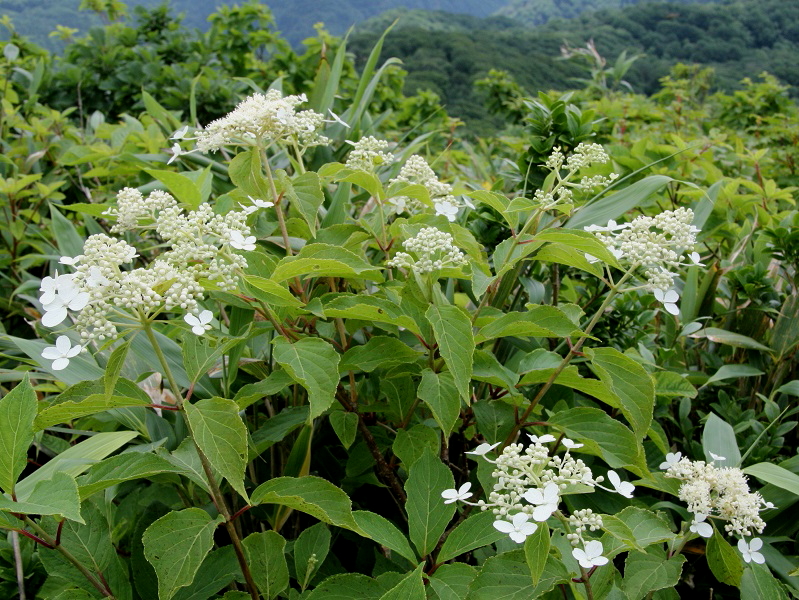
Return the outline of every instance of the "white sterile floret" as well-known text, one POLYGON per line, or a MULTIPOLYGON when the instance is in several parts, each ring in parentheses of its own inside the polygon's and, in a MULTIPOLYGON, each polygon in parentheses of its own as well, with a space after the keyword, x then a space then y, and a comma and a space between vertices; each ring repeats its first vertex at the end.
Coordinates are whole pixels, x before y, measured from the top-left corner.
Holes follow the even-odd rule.
POLYGON ((550 434, 545 434, 541 436, 534 435, 532 434, 528 434, 529 439, 535 444, 542 444, 556 441, 556 437, 550 434))
POLYGON ((701 263, 701 258, 698 252, 693 252, 688 255, 689 260, 690 260, 692 265, 701 266, 705 266, 703 265, 705 264, 701 263))
POLYGON ((708 515, 702 514, 696 514, 689 528, 690 531, 699 535, 705 538, 710 538, 713 534, 713 526, 705 521, 708 515))
POLYGON ((602 543, 597 540, 590 540, 585 545, 583 549, 575 548, 571 551, 573 556, 578 561, 581 567, 588 569, 597 566, 605 565, 609 562, 608 558, 602 556, 603 548, 602 543))
POLYGON ((351 127, 344 121, 335 113, 328 107, 328 112, 332 119, 333 120, 325 120, 324 123, 335 123, 341 125, 346 128, 351 127))
POLYGON ((240 144, 249 145, 258 140, 296 143, 303 148, 328 143, 328 139, 318 133, 325 120, 324 115, 308 110, 296 112, 296 106, 308 100, 304 95, 284 96, 277 90, 270 90, 265 94, 257 93, 238 104, 234 110, 227 115, 210 123, 207 127, 196 132, 197 149, 204 153, 217 150, 228 144, 240 144))
POLYGON ((508 534, 511 539, 517 543, 523 543, 527 537, 535 533, 538 526, 534 523, 528 523, 529 517, 526 513, 518 513, 512 517, 510 522, 503 520, 497 520, 492 525, 500 532, 508 534))
POLYGON ((660 289, 654 289, 654 295, 657 301, 663 304, 666 311, 673 315, 679 315, 679 308, 676 303, 679 301, 679 295, 674 289, 665 292, 660 289))
POLYGON ((681 452, 675 453, 667 453, 665 457, 665 461, 660 464, 659 468, 663 470, 667 470, 678 463, 682 457, 681 452))
POLYGON ((54 361, 51 367, 55 371, 65 369, 69 364, 69 360, 81 352, 82 346, 77 344, 73 347, 69 337, 62 335, 57 338, 54 346, 45 348, 41 354, 43 358, 54 361))
POLYGON ((743 560, 747 563, 752 562, 759 564, 763 564, 765 561, 765 557, 758 551, 762 548, 763 544, 762 540, 758 538, 754 538, 748 543, 743 539, 739 539, 737 546, 742 555, 743 560))
POLYGON ((243 212, 247 215, 253 214, 259 210, 265 208, 273 207, 274 203, 270 201, 266 201, 258 199, 248 196, 249 200, 251 201, 252 205, 240 205, 243 212))
POLYGON ((71 289, 75 287, 73 274, 64 274, 60 275, 56 272, 54 277, 46 276, 41 281, 39 290, 43 293, 39 299, 40 303, 44 305, 53 302, 59 290, 64 290, 71 289))
POLYGON ((171 149, 171 157, 167 161, 167 166, 173 162, 183 154, 184 154, 180 145, 178 142, 175 142, 171 149))
POLYGON ((576 449, 580 448, 585 445, 581 443, 577 443, 570 439, 565 437, 561 440, 561 444, 568 449, 576 449))
MULTIPOLYGON (((73 285, 66 285, 58 287, 51 301, 43 304, 44 314, 41 321, 45 327, 54 327, 60 324, 68 315, 68 311, 80 311, 87 305, 90 300, 90 295, 73 285)), ((43 297, 47 296, 49 299, 49 295, 45 294, 43 297)))
POLYGON ((713 460, 714 461, 725 461, 726 457, 718 455, 710 451, 708 452, 713 460))
POLYGON ((239 250, 252 251, 256 249, 256 244, 255 246, 256 238, 253 236, 249 236, 245 237, 240 230, 234 230, 230 232, 229 241, 230 246, 239 250))
POLYGON ((460 207, 455 202, 454 196, 448 196, 434 202, 434 208, 437 215, 445 216, 451 223, 455 221, 460 207))
POLYGON ((610 470, 607 474, 608 479, 613 487, 615 492, 627 498, 632 498, 635 487, 631 482, 622 482, 619 475, 614 471, 610 470))
MULTIPOLYGON (((694 217, 693 210, 682 207, 672 211, 666 211, 653 217, 639 216, 629 223, 618 225, 609 223, 607 227, 591 225, 584 229, 593 233, 612 251, 631 268, 642 268, 647 281, 647 288, 651 291, 660 290, 665 293, 672 287, 675 275, 668 269, 684 265, 683 254, 692 249, 696 242, 696 234, 699 230, 691 224, 694 217)), ((694 264, 698 259, 698 255, 692 252, 688 255, 694 264)))
MULTIPOLYGON (((390 180, 391 184, 401 183, 421 185, 426 188, 437 215, 445 215, 450 222, 454 221, 458 211, 462 208, 461 202, 452 194, 453 189, 451 185, 439 181, 435 173, 422 156, 412 155, 402 167, 398 176, 390 180)), ((398 214, 403 212, 416 213, 422 211, 425 207, 421 201, 407 196, 396 196, 388 199, 387 201, 392 211, 398 214)))
POLYGON ((535 521, 541 522, 545 521, 557 510, 560 499, 559 486, 554 483, 549 483, 542 489, 531 489, 524 493, 523 498, 535 506, 532 516, 535 521))
POLYGON ((420 274, 428 273, 447 267, 458 267, 467 265, 467 260, 461 251, 455 246, 452 235, 432 227, 422 228, 417 235, 403 242, 403 247, 411 253, 398 252, 393 259, 387 261, 387 267, 400 267, 409 268, 420 274))
POLYGON ((192 314, 186 314, 184 317, 185 322, 192 327, 192 332, 197 335, 203 335, 206 331, 211 329, 210 323, 213 318, 213 313, 209 310, 205 309, 196 316, 192 314))
POLYGON ((347 141, 354 147, 349 153, 345 164, 347 168, 355 170, 361 170, 372 172, 378 166, 393 163, 394 157, 390 154, 384 151, 389 148, 389 143, 383 140, 379 140, 372 136, 362 138, 356 142, 347 141))
POLYGON ((463 501, 472 496, 472 492, 470 492, 471 484, 470 482, 466 482, 459 489, 448 489, 441 492, 441 497, 445 499, 443 504, 449 504, 458 501, 463 501))
POLYGON ((473 450, 464 452, 467 454, 478 456, 485 456, 489 452, 498 446, 499 446, 499 442, 494 444, 482 443, 473 450))
POLYGON ((58 263, 70 266, 74 266, 78 264, 81 256, 72 257, 66 256, 61 256, 58 263))

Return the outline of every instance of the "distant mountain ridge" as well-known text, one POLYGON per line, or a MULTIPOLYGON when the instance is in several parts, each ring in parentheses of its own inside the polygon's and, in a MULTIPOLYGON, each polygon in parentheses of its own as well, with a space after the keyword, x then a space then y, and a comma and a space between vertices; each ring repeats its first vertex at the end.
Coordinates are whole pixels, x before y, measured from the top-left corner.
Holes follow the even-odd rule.
POLYGON ((571 19, 590 12, 608 9, 618 9, 639 4, 662 2, 668 1, 674 4, 708 4, 721 2, 724 0, 511 0, 496 11, 495 15, 508 17, 514 19, 518 25, 535 26, 544 24, 554 19, 571 19))

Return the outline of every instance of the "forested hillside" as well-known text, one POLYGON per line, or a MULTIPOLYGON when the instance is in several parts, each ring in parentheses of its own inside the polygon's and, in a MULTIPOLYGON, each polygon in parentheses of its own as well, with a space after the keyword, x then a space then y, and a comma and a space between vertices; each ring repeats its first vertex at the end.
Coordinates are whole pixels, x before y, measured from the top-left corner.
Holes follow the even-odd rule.
MULTIPOLYGON (((531 26, 543 24, 553 19, 562 18, 573 18, 588 12, 606 9, 626 8, 633 5, 656 2, 660 2, 662 0, 511 0, 508 4, 499 9, 496 14, 509 17, 520 24, 531 26)), ((724 0, 675 0, 675 3, 688 4, 698 4, 717 3, 724 0)))

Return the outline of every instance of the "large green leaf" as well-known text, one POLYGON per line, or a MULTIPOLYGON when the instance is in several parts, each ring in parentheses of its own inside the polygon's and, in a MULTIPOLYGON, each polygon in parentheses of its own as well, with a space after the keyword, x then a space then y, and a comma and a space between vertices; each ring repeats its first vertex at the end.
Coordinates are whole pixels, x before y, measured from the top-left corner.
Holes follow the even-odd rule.
POLYGON ((441 496, 441 492, 454 487, 454 479, 452 473, 430 449, 426 449, 420 458, 411 466, 408 479, 405 485, 407 496, 406 510, 408 515, 409 535, 420 556, 425 557, 434 549, 456 510, 455 504, 445 504, 441 496))
POLYGON ((773 576, 765 565, 750 564, 744 570, 740 585, 741 597, 745 599, 782 600, 787 600, 788 596, 779 581, 773 576))
POLYGON ((374 336, 365 344, 350 348, 341 358, 340 371, 358 370, 366 372, 371 372, 380 367, 386 367, 398 364, 406 364, 415 362, 421 355, 416 351, 395 337, 383 336, 374 336))
POLYGON ((482 511, 470 516, 456 527, 448 536, 441 548, 436 560, 440 563, 450 560, 470 551, 493 543, 507 536, 492 525, 497 518, 491 511, 482 511))
POLYGON ((364 575, 355 573, 346 573, 331 576, 315 587, 303 600, 379 600, 385 590, 383 586, 373 579, 364 575))
POLYGON ((34 430, 33 424, 37 411, 37 402, 36 395, 26 375, 18 385, 0 400, 0 448, 0 488, 7 493, 14 492, 17 480, 27 464, 27 455, 28 449, 33 440, 34 430))
POLYGON ((286 541, 281 535, 273 531, 267 531, 251 534, 242 541, 245 551, 248 565, 258 588, 265 600, 271 600, 289 586, 289 573, 284 551, 286 541))
POLYGON ((741 457, 733 427, 713 413, 709 413, 702 435, 702 446, 707 462, 714 461, 717 467, 735 467, 739 465, 741 457), (712 457, 711 453, 724 458, 716 460, 712 457))
POLYGON ((181 473, 182 471, 160 456, 136 452, 117 455, 106 459, 92 466, 86 475, 80 478, 78 483, 81 500, 85 499, 97 492, 122 482, 137 479, 151 477, 155 475, 167 473, 181 473))
POLYGON ((194 404, 186 403, 184 407, 196 444, 211 464, 231 485, 243 498, 248 498, 244 485, 244 472, 248 458, 247 429, 238 412, 238 405, 232 400, 218 398, 202 399, 194 404))
MULTIPOLYGON (((577 366, 571 365, 563 369, 557 376, 553 383, 572 388, 602 401, 614 408, 620 408, 620 402, 618 396, 611 390, 606 382, 596 379, 590 379, 580 376, 577 366)), ((521 379, 518 385, 522 386, 547 382, 558 368, 545 368, 528 371, 521 379)))
POLYGON ((324 315, 332 319, 337 317, 389 324, 398 327, 403 327, 420 336, 421 331, 418 325, 412 317, 406 314, 398 305, 387 299, 372 296, 343 294, 335 296, 330 295, 324 298, 324 315))
POLYGON ((743 377, 750 377, 764 375, 763 371, 753 366, 746 364, 730 364, 721 366, 703 385, 709 385, 718 381, 723 381, 729 379, 735 379, 743 377))
POLYGON ((228 169, 228 173, 232 182, 248 195, 258 199, 274 201, 268 181, 263 172, 260 154, 257 148, 240 152, 231 160, 228 169))
POLYGON ((13 513, 51 515, 60 515, 70 520, 83 523, 80 510, 80 501, 77 485, 73 476, 63 473, 53 473, 52 478, 39 481, 33 488, 29 498, 24 501, 14 502, 0 495, 0 511, 13 513))
POLYGON ((491 557, 485 561, 477 577, 471 584, 468 600, 526 600, 538 598, 558 584, 567 582, 570 577, 568 572, 561 561, 550 556, 547 561, 538 583, 534 585, 523 550, 516 550, 491 557))
POLYGON ((372 512, 363 510, 365 511, 354 511, 353 516, 356 522, 363 532, 379 544, 397 553, 411 562, 416 562, 417 558, 410 546, 407 537, 392 523, 385 518, 372 512))
POLYGON ((602 242, 592 233, 577 229, 549 229, 536 234, 536 239, 564 245, 584 254, 586 253, 600 259, 604 262, 617 267, 618 263, 616 258, 608 249, 606 245, 602 242))
POLYGON ((774 485, 799 496, 799 476, 791 471, 773 463, 759 463, 743 469, 746 474, 753 476, 762 481, 774 485))
POLYGON ((168 600, 174 596, 177 590, 192 583, 201 564, 213 545, 213 532, 224 519, 221 515, 214 519, 204 510, 197 508, 191 508, 183 510, 171 512, 153 522, 144 533, 143 540, 145 557, 155 570, 158 578, 158 586, 159 600, 168 600))
POLYGON ((676 398, 685 397, 692 398, 696 397, 698 393, 695 387, 683 376, 678 373, 670 371, 659 371, 654 374, 655 386, 655 392, 657 396, 676 398))
POLYGON ((78 418, 110 410, 116 408, 142 406, 147 406, 151 403, 139 398, 101 394, 92 394, 79 401, 69 401, 56 404, 41 411, 37 416, 34 422, 34 429, 38 431, 61 423, 66 423, 78 418))
POLYGON ((343 248, 327 244, 316 243, 304 246, 298 254, 281 259, 274 271, 271 278, 276 281, 283 281, 301 276, 324 277, 340 277, 350 279, 363 279, 380 282, 384 280, 380 269, 370 264, 352 252, 343 248))
POLYGON ((534 585, 538 584, 549 560, 550 536, 549 528, 546 523, 539 523, 535 532, 526 538, 524 544, 524 551, 527 564, 531 574, 531 578, 534 585))
POLYGON ((303 477, 280 477, 270 480, 256 488, 251 495, 252 504, 277 504, 306 513, 326 523, 349 529, 360 533, 360 529, 352 515, 351 502, 346 493, 338 487, 323 479, 315 476, 303 477))
POLYGON ((707 327, 701 333, 708 339, 717 343, 743 348, 759 350, 765 352, 773 352, 770 348, 760 343, 753 339, 743 335, 717 328, 707 327))
POLYGON ((292 206, 297 210, 308 225, 313 237, 316 235, 318 211, 325 199, 323 194, 319 177, 315 172, 309 171, 290 179, 284 175, 281 178, 281 183, 284 190, 284 197, 290 201, 292 206))
POLYGON ((444 436, 448 438, 460 414, 461 400, 453 378, 451 372, 437 373, 427 369, 422 374, 417 393, 419 398, 429 407, 436 421, 442 429, 444 436))
POLYGON ((625 468, 640 475, 647 472, 646 463, 640 443, 633 432, 622 423, 596 408, 580 407, 559 412, 548 420, 549 424, 579 442, 586 444, 581 450, 601 457, 613 468, 625 468))
POLYGON ((270 279, 254 275, 245 275, 244 279, 253 295, 271 306, 278 306, 298 308, 302 306, 302 302, 297 298, 282 284, 270 279))
POLYGON ((642 600, 649 592, 673 587, 679 582, 685 558, 682 554, 667 559, 662 551, 650 553, 632 552, 628 554, 625 565, 624 590, 630 600, 642 600))
POLYGON ((310 419, 316 418, 326 411, 333 402, 335 393, 339 380, 339 366, 340 356, 329 343, 319 338, 303 338, 293 344, 280 337, 273 341, 274 347, 273 358, 290 374, 293 379, 307 390, 310 404, 310 419))
POLYGON ((534 305, 524 312, 510 312, 498 318, 483 326, 475 336, 476 343, 481 343, 487 340, 503 337, 563 337, 578 336, 582 333, 579 329, 563 311, 556 307, 545 305, 534 305))
POLYGON ((329 552, 332 536, 326 523, 317 523, 303 530, 294 543, 293 553, 296 578, 302 589, 306 588, 314 575, 325 560, 329 552))
POLYGON ((706 549, 706 558, 711 571, 720 582, 730 585, 738 587, 740 584, 743 571, 743 564, 740 553, 728 543, 720 532, 716 532, 707 540, 706 549))
POLYGON ((472 322, 462 309, 450 305, 444 306, 432 305, 427 311, 425 315, 432 327, 439 351, 454 379, 455 385, 463 399, 468 402, 470 398, 470 382, 472 373, 473 355, 475 344, 472 332, 472 322))
POLYGON ((202 202, 202 194, 200 189, 197 184, 185 175, 172 171, 149 169, 143 169, 149 176, 163 183, 171 194, 182 204, 186 207, 192 210, 196 210, 202 202))
POLYGON ((619 398, 621 409, 623 414, 632 427, 633 431, 640 440, 644 438, 651 424, 655 401, 655 390, 652 378, 640 364, 613 348, 596 348, 585 351, 591 360, 591 366, 597 374, 619 398))
POLYGON ((436 570, 432 575, 428 577, 430 587, 433 593, 430 600, 462 600, 467 597, 469 587, 477 574, 477 570, 473 567, 464 563, 456 563, 444 564, 436 570))
POLYGON ((425 590, 425 586, 422 579, 422 570, 425 563, 420 563, 416 569, 404 577, 398 584, 381 596, 380 600, 425 600, 426 596, 425 590))
POLYGON ((519 222, 519 213, 514 211, 507 210, 511 200, 504 195, 499 193, 485 190, 477 190, 467 194, 472 198, 481 203, 489 206, 503 216, 511 229, 515 230, 518 226, 519 222))

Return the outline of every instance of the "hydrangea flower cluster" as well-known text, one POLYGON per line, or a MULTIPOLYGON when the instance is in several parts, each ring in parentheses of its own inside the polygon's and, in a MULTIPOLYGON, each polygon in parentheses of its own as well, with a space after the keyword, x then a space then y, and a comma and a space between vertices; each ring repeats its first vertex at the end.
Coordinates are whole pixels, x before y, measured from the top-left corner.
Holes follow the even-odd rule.
MULTIPOLYGON (((582 460, 571 455, 570 451, 584 446, 567 438, 560 438, 559 445, 566 449, 563 455, 552 454, 547 444, 557 441, 554 436, 548 434, 540 436, 530 435, 531 444, 525 448, 519 443, 507 445, 494 462, 485 456, 498 445, 482 444, 469 454, 480 456, 495 466, 492 477, 495 481, 487 502, 479 499, 475 504, 466 500, 471 496, 469 482, 457 490, 446 490, 441 494, 447 503, 457 501, 480 507, 483 511, 491 509, 496 518, 494 526, 497 530, 508 534, 513 541, 521 543, 539 527, 536 523, 545 522, 558 511, 561 498, 564 494, 583 491, 587 488, 598 487, 631 498, 634 488, 632 484, 622 481, 614 471, 607 473, 613 489, 600 485, 605 479, 601 476, 594 477, 592 471, 582 460)), ((571 532, 566 536, 574 548, 572 554, 585 569, 606 564, 608 559, 602 556, 602 542, 585 537, 587 531, 596 531, 602 527, 602 517, 589 509, 576 511, 567 518, 571 532)))
POLYGON ((554 172, 557 178, 557 183, 553 189, 548 191, 540 189, 535 192, 534 199, 539 202, 545 210, 559 205, 572 203, 573 189, 587 191, 600 186, 607 186, 617 178, 619 174, 613 173, 609 176, 599 175, 582 177, 579 181, 572 183, 571 179, 579 170, 592 164, 605 164, 611 160, 601 145, 581 143, 574 150, 572 154, 567 157, 563 154, 560 147, 555 147, 544 165, 554 172), (565 174, 561 173, 565 170, 565 174))
MULTIPOLYGON (((170 194, 155 190, 145 199, 137 189, 125 188, 117 195, 117 208, 107 211, 118 220, 111 230, 116 233, 153 230, 169 247, 147 266, 128 270, 122 269, 137 257, 136 249, 125 241, 103 234, 92 235, 85 241, 82 254, 74 257, 62 257, 61 262, 74 268, 76 272, 44 278, 40 288, 44 315, 41 322, 47 327, 57 327, 72 311, 76 328, 85 342, 113 339, 117 334, 117 324, 111 319, 116 315, 129 322, 131 311, 149 315, 164 309, 197 313, 207 284, 227 292, 236 288, 240 271, 246 267, 246 259, 231 249, 254 249, 255 238, 250 235, 245 212, 231 212, 226 215, 214 214, 210 205, 205 204, 186 214, 170 194)), ((46 355, 64 369, 63 359, 75 355, 62 344, 46 355)), ((198 323, 189 322, 195 332, 204 333, 211 311, 202 311, 198 323)))
POLYGON ((232 143, 241 143, 250 144, 256 140, 266 140, 297 144, 303 148, 328 143, 329 140, 318 132, 325 121, 324 115, 311 110, 296 112, 296 106, 307 101, 307 97, 303 94, 283 97, 279 90, 269 90, 265 94, 257 93, 245 99, 229 114, 212 122, 205 128, 196 132, 197 149, 204 153, 217 150, 232 143))
POLYGON ((422 228, 417 235, 403 242, 403 247, 411 253, 398 252, 395 257, 387 262, 387 267, 396 267, 409 268, 416 273, 424 274, 447 267, 458 267, 467 265, 467 261, 464 255, 454 243, 452 235, 432 227, 422 228))
MULTIPOLYGON (((642 268, 646 279, 645 288, 649 291, 654 292, 657 298, 671 314, 679 314, 677 303, 679 296, 672 288, 676 274, 670 270, 685 265, 701 265, 699 254, 692 251, 687 258, 688 262, 684 262, 684 253, 696 245, 696 235, 699 229, 692 225, 694 215, 691 209, 682 207, 675 210, 666 211, 653 217, 639 216, 629 223, 619 224, 611 220, 606 226, 586 225, 585 230, 594 233, 608 248, 619 261, 627 264, 631 270, 642 268)), ((598 260, 588 256, 590 261, 598 260)))
MULTIPOLYGON (((390 183, 403 183, 423 185, 427 190, 434 207, 436 214, 445 216, 450 222, 454 222, 460 209, 465 205, 473 209, 473 205, 467 203, 463 204, 452 194, 453 189, 451 185, 439 181, 435 173, 423 157, 414 154, 406 161, 397 177, 390 180, 390 183)), ((413 213, 422 211, 424 207, 419 200, 405 196, 397 196, 387 199, 393 210, 397 214, 404 212, 413 213)))
POLYGON ((390 153, 384 152, 389 148, 389 143, 383 140, 379 140, 372 136, 362 138, 356 142, 348 141, 354 148, 349 152, 346 163, 346 167, 355 170, 361 170, 369 172, 373 172, 376 167, 393 162, 395 158, 390 153))
MULTIPOLYGON (((775 507, 772 503, 766 502, 758 492, 751 492, 747 483, 747 477, 740 469, 732 467, 716 467, 714 462, 694 461, 684 457, 679 453, 668 453, 665 460, 659 467, 666 470, 666 477, 679 479, 682 483, 678 493, 679 498, 687 504, 687 509, 695 515, 690 527, 691 531, 703 537, 712 537, 714 528, 705 520, 711 518, 725 521, 724 529, 729 534, 743 538, 763 531, 766 524, 759 515, 761 511, 775 507)), ((739 548, 745 561, 763 562, 762 555, 756 552, 762 545, 762 541, 754 537, 749 544, 743 539, 739 540, 739 548)), ((723 457, 714 456, 714 460, 723 460, 723 457)))

